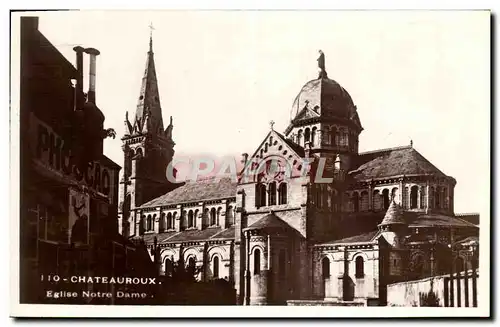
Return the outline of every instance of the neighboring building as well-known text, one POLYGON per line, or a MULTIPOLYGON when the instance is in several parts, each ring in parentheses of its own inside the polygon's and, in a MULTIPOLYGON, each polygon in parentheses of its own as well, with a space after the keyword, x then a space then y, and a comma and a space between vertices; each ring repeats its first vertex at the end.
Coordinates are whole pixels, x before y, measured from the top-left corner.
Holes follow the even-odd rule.
MULTIPOLYGON (((98 51, 76 47, 78 68, 75 68, 49 41, 38 29, 38 17, 21 17, 20 141, 20 303, 50 303, 57 302, 68 303, 68 299, 50 300, 45 295, 44 290, 54 288, 48 283, 49 276, 59 275, 61 279, 70 275, 93 276, 109 275, 119 271, 126 260, 122 260, 126 255, 130 269, 140 263, 140 259, 135 259, 136 246, 118 233, 117 219, 119 166, 102 153, 103 139, 112 131, 103 129, 104 116, 95 104, 95 84, 91 83, 88 95, 83 94, 83 74, 82 70, 83 52, 91 53, 91 63, 98 51), (74 87, 71 80, 77 81, 74 87)), ((91 65, 90 74, 94 75, 91 81, 95 81, 95 65, 91 65)), ((68 286, 70 291, 72 286, 82 288, 82 284, 68 286)), ((142 261, 142 267, 147 267, 148 262, 142 261)))
POLYGON ((126 116, 126 134, 123 139, 125 158, 125 174, 122 188, 119 224, 124 235, 144 240, 151 248, 156 239, 160 252, 161 272, 168 274, 173 262, 179 261, 202 268, 198 279, 226 278, 235 284, 239 304, 262 304, 283 303, 292 299, 320 299, 342 301, 369 301, 385 303, 385 287, 390 282, 418 277, 450 270, 450 250, 457 242, 478 236, 478 227, 454 216, 454 179, 446 175, 421 155, 412 145, 359 153, 359 136, 363 129, 357 109, 347 91, 326 75, 323 53, 318 60, 320 69, 318 78, 306 83, 295 99, 293 106, 294 117, 283 134, 271 129, 251 157, 243 157, 247 169, 262 165, 269 167, 278 162, 279 170, 267 169, 257 175, 240 174, 237 183, 229 178, 209 179, 172 186, 164 181, 165 170, 173 155, 172 125, 163 130, 151 41, 136 116, 131 122, 126 116), (320 183, 315 175, 320 170, 323 178, 332 178, 329 183, 320 183), (304 159, 314 160, 305 174, 304 159), (173 190, 162 193, 161 184, 173 190))

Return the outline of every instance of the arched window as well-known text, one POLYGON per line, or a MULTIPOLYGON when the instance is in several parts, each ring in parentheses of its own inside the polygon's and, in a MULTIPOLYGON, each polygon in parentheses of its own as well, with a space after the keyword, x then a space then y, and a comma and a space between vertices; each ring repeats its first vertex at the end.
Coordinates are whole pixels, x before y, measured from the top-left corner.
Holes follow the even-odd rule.
POLYGON ((341 144, 345 147, 348 147, 349 143, 348 137, 348 133, 347 130, 344 129, 342 134, 343 140, 343 144, 341 144))
POLYGON ((408 198, 409 189, 408 187, 404 187, 403 189, 402 198, 402 206, 405 210, 406 209, 409 207, 408 198))
POLYGON ((420 190, 420 208, 423 209, 426 207, 426 189, 425 187, 421 187, 420 190))
POLYGON ((216 210, 215 208, 211 208, 210 213, 210 226, 212 226, 216 225, 216 210))
POLYGON ((223 209, 219 207, 217 210, 217 214, 216 223, 217 226, 220 226, 220 218, 222 210, 223 209))
POLYGON ((175 227, 177 216, 177 212, 174 212, 172 216, 172 229, 175 229, 175 227))
POLYGON ((215 279, 219 278, 219 258, 216 254, 213 258, 213 278, 215 279))
POLYGON ((187 267, 188 273, 194 275, 194 274, 196 267, 196 261, 194 257, 190 257, 188 260, 187 267))
POLYGON ((147 231, 151 231, 153 227, 151 226, 153 226, 152 222, 152 218, 151 215, 148 215, 147 218, 147 225, 146 229, 147 231))
POLYGON ((383 207, 386 211, 388 208, 390 203, 389 196, 389 191, 388 189, 384 189, 382 193, 383 199, 383 207))
POLYGON ((165 276, 171 276, 171 275, 173 272, 173 264, 172 260, 171 260, 167 258, 165 261, 165 276))
POLYGON ((139 234, 142 235, 143 235, 147 228, 147 220, 145 215, 142 215, 139 227, 139 234))
POLYGON ((193 219, 194 217, 193 226, 196 227, 197 225, 197 218, 198 220, 199 211, 197 208, 194 212, 194 216, 193 219))
POLYGON ((261 266, 260 268, 261 262, 261 254, 259 249, 255 249, 254 254, 254 275, 260 274, 260 272, 261 266))
POLYGON ((131 194, 127 194, 123 203, 122 207, 123 215, 123 219, 128 221, 130 216, 131 197, 130 195, 131 194))
POLYGON ((354 143, 355 137, 355 133, 353 132, 350 133, 349 141, 349 145, 350 151, 353 151, 354 153, 355 147, 355 141, 354 143))
POLYGON ((308 128, 306 128, 304 134, 304 142, 306 143, 311 141, 310 138, 310 129, 308 128))
POLYGON ((410 208, 413 209, 417 208, 418 190, 418 186, 415 185, 411 187, 410 192, 410 208))
POLYGON ((439 187, 436 187, 435 198, 436 208, 439 209, 441 208, 441 202, 442 204, 441 198, 442 194, 441 187, 437 186, 439 187))
POLYGON ((435 208, 435 194, 434 187, 430 187, 429 190, 429 208, 435 208))
POLYGON ((448 189, 447 187, 443 187, 442 190, 443 195, 443 199, 442 204, 443 202, 443 208, 448 209, 449 207, 449 200, 448 189))
POLYGON ((287 184, 284 182, 283 182, 279 185, 278 194, 278 204, 287 204, 287 184))
POLYGON ((169 213, 167 215, 167 230, 172 229, 173 229, 173 222, 172 215, 173 214, 169 213))
POLYGON ((361 194, 360 203, 360 210, 363 211, 368 211, 369 209, 369 204, 368 193, 367 191, 363 191, 361 194))
POLYGON ((355 262, 355 274, 356 278, 363 278, 364 276, 364 260, 362 256, 357 256, 355 262))
POLYGON ((264 184, 259 183, 257 184, 256 185, 256 189, 255 204, 257 208, 260 207, 266 206, 266 188, 264 184))
POLYGON ((312 128, 311 137, 311 146, 314 146, 316 141, 316 134, 317 128, 315 127, 312 128))
POLYGON ((380 194, 379 190, 375 190, 373 193, 373 210, 378 211, 382 209, 382 198, 380 194))
POLYGON ((269 185, 269 201, 268 205, 276 205, 276 182, 271 182, 269 185))
POLYGON ((194 227, 194 223, 193 212, 192 210, 189 210, 188 215, 188 228, 194 227))
POLYGON ((353 201, 352 199, 353 203, 353 211, 355 212, 359 212, 359 196, 357 192, 354 192, 353 195, 353 201))
POLYGON ((302 135, 303 137, 302 132, 302 130, 299 130, 297 136, 297 144, 302 145, 302 137, 303 139, 302 135))
POLYGON ((331 143, 331 134, 329 126, 326 126, 323 133, 323 142, 328 145, 332 144, 331 143))
POLYGON ((334 126, 333 126, 330 133, 331 135, 331 141, 332 145, 334 145, 338 146, 339 144, 339 138, 337 132, 338 134, 337 128, 334 126))
POLYGON ((226 217, 227 225, 228 227, 233 225, 234 224, 234 220, 233 207, 231 206, 229 206, 226 213, 226 217))
POLYGON ((399 188, 395 187, 393 189, 392 187, 391 194, 391 198, 390 196, 391 201, 394 200, 396 202, 400 202, 395 200, 397 200, 398 193, 398 189, 399 188))
POLYGON ((162 213, 160 217, 159 226, 159 231, 160 233, 165 231, 165 213, 162 213))
POLYGON ((322 278, 325 279, 329 279, 330 277, 330 261, 328 257, 324 257, 321 262, 322 266, 322 278))

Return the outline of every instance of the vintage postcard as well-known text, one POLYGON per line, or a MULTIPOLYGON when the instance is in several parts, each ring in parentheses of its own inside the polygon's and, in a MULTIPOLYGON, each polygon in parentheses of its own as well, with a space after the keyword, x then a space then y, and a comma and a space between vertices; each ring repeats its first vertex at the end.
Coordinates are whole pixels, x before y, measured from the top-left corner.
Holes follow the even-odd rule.
POLYGON ((11 191, 11 315, 18 317, 273 317, 443 317, 460 316, 485 317, 490 316, 490 11, 192 11, 170 10, 142 11, 11 12, 11 153, 12 180, 11 191))

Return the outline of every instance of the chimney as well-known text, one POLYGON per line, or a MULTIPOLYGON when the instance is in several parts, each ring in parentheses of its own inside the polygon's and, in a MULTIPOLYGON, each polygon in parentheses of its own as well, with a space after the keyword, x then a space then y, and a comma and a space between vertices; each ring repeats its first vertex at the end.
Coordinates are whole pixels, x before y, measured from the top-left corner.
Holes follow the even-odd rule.
POLYGON ((83 108, 84 101, 83 94, 83 56, 84 48, 80 46, 77 46, 72 49, 76 52, 76 63, 77 69, 76 84, 75 91, 76 97, 75 110, 79 110, 83 108))
POLYGON ((96 58, 100 53, 97 49, 91 48, 86 48, 84 52, 90 55, 89 64, 89 89, 87 98, 87 102, 91 103, 96 104, 95 88, 96 78, 96 58))

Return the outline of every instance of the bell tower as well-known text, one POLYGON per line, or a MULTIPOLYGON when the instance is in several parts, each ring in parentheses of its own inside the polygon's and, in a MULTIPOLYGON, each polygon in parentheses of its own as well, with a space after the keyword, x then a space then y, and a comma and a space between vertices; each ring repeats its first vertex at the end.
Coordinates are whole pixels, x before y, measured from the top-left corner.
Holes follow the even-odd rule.
POLYGON ((142 83, 134 116, 130 119, 127 111, 125 115, 125 131, 122 141, 122 149, 124 153, 123 177, 120 182, 120 206, 119 210, 120 232, 126 236, 134 235, 135 217, 134 209, 151 200, 170 191, 174 186, 167 178, 166 174, 167 166, 172 160, 174 153, 174 142, 172 138, 173 121, 171 116, 168 127, 164 128, 154 59, 152 34, 150 35, 149 46, 144 74, 142 79, 142 83))

